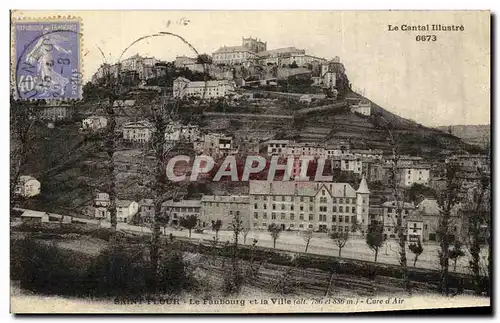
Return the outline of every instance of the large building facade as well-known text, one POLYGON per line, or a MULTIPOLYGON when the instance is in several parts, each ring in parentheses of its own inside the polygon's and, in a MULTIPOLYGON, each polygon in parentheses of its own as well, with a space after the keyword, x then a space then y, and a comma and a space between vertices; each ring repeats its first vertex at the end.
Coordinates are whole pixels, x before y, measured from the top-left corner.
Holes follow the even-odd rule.
POLYGON ((349 183, 292 182, 270 181, 250 181, 249 195, 250 199, 250 221, 253 229, 267 229, 268 225, 274 223, 280 226, 285 230, 303 230, 351 232, 355 223, 362 225, 368 223, 369 193, 365 180, 363 179, 357 192, 349 183))
POLYGON ((179 98, 192 97, 210 99, 214 99, 223 97, 229 94, 234 93, 235 87, 234 83, 230 81, 226 80, 212 80, 204 82, 205 81, 191 81, 182 77, 180 77, 173 81, 173 98, 179 98))

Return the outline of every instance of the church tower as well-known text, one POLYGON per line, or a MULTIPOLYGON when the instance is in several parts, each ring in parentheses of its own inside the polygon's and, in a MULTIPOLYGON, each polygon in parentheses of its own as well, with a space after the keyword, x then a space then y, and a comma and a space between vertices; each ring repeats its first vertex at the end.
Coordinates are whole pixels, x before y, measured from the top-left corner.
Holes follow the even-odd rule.
POLYGON ((357 220, 360 225, 361 234, 365 234, 369 223, 369 197, 370 193, 365 176, 363 175, 361 182, 357 191, 356 190, 357 201, 356 206, 357 214, 357 220))

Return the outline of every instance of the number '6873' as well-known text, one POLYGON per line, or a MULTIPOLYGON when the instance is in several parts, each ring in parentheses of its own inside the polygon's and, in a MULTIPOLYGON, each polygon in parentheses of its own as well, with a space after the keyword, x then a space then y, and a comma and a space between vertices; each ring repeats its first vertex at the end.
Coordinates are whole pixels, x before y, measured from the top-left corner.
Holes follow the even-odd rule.
POLYGON ((416 37, 416 41, 433 41, 433 42, 437 41, 437 36, 435 35, 417 35, 416 37))

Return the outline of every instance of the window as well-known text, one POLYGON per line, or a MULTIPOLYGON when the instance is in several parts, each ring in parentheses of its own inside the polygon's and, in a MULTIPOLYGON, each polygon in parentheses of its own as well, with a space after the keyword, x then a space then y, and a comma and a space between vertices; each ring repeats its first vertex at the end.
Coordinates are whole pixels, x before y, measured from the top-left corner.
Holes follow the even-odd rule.
POLYGON ((254 218, 257 219, 258 219, 258 213, 256 212, 254 212, 254 218))
POLYGON ((356 223, 357 219, 356 216, 352 216, 351 218, 351 222, 354 223, 356 223))
POLYGON ((312 223, 311 225, 310 223, 308 226, 309 229, 312 229, 313 227, 312 223))
POLYGON ((254 209, 257 209, 258 207, 257 203, 254 204, 254 209))
POLYGON ((347 226, 344 227, 344 232, 349 232, 349 227, 347 226))
POLYGON ((263 228, 264 227, 267 227, 267 223, 262 223, 263 228))
POLYGON ((313 202, 313 197, 310 197, 310 202, 313 202))
POLYGON ((336 215, 332 215, 332 219, 331 217, 332 221, 331 219, 332 222, 336 222, 336 215))
POLYGON ((337 231, 337 227, 334 225, 332 225, 331 228, 332 232, 336 232, 337 231))
POLYGON ((272 204, 272 209, 275 210, 276 210, 276 205, 274 204, 272 204))
POLYGON ((342 213, 343 213, 343 206, 339 206, 339 212, 342 213))
POLYGON ((263 213, 263 219, 267 219, 267 213, 263 213))
POLYGON ((290 228, 293 228, 294 226, 294 224, 290 224, 290 228))
POLYGON ((313 211, 313 206, 311 205, 309 205, 309 211, 313 211))
POLYGON ((313 221, 313 214, 309 214, 309 221, 313 221))
POLYGON ((263 204, 263 209, 267 209, 267 205, 265 204, 263 204))
POLYGON ((325 206, 321 206, 319 207, 320 211, 321 212, 327 212, 327 207, 325 206))
POLYGON ((304 202, 304 199, 301 195, 300 200, 300 202, 304 202))
POLYGON ((300 205, 300 211, 303 211, 304 209, 303 205, 300 205))
POLYGON ((351 213, 356 213, 356 207, 352 207, 351 209, 351 213))
POLYGON ((273 196, 272 199, 274 201, 276 201, 276 196, 273 196))
POLYGON ((292 211, 294 211, 294 207, 292 204, 290 207, 291 212, 292 211))
POLYGON ((349 216, 345 216, 345 222, 348 223, 349 223, 349 216))
POLYGON ((426 229, 428 229, 428 225, 426 223, 424 226, 424 229, 428 230, 426 229))
POLYGON ((299 215, 299 220, 304 220, 304 215, 302 214, 299 215))
POLYGON ((229 212, 229 215, 233 215, 233 211, 231 209, 229 212))
POLYGON ((343 217, 341 216, 339 216, 339 222, 343 222, 343 217))
POLYGON ((303 224, 299 224, 299 228, 303 228, 303 224))
POLYGON ((272 212, 272 219, 275 220, 276 218, 276 213, 274 212, 272 212))
POLYGON ((337 207, 338 206, 334 205, 332 210, 333 212, 337 212, 337 207))
POLYGON ((325 194, 325 190, 323 188, 322 193, 323 197, 325 194))
POLYGON ((290 213, 290 220, 293 221, 294 221, 294 214, 292 213, 290 213))
POLYGON ((257 223, 253 223, 253 226, 256 227, 259 225, 257 223))
POLYGON ((281 214, 281 219, 284 220, 285 220, 285 213, 281 213, 280 216, 281 214))
POLYGON ((282 200, 284 203, 285 199, 285 196, 282 196, 281 198, 281 202, 282 200))

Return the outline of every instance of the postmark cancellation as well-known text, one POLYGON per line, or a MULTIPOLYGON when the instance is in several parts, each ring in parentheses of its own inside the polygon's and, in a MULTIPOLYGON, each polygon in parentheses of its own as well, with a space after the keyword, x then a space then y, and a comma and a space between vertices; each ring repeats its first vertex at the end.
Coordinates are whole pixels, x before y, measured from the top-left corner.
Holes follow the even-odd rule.
POLYGON ((16 19, 11 22, 11 91, 15 98, 21 100, 59 100, 64 101, 82 99, 82 79, 83 75, 82 56, 83 41, 82 34, 82 22, 80 18, 72 16, 57 16, 51 17, 31 19, 27 18, 21 19, 16 19))

